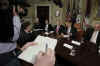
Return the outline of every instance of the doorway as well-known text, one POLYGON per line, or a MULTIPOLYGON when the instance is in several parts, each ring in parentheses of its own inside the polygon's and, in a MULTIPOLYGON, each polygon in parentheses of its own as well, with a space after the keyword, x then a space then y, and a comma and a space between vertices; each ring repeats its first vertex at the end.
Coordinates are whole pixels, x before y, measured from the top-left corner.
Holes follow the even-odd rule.
POLYGON ((37 17, 38 17, 41 24, 44 25, 45 23, 46 18, 49 22, 49 6, 37 6, 37 17))

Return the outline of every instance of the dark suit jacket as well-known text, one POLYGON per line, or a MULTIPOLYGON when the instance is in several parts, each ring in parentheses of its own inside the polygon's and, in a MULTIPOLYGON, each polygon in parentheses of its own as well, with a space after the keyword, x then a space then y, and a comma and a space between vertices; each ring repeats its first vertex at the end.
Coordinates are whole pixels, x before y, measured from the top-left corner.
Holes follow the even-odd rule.
MULTIPOLYGON (((76 38, 76 31, 77 33, 76 27, 75 29, 72 25, 71 28, 70 33, 72 33, 72 34, 71 38, 74 39, 76 38)), ((67 33, 68 28, 66 27, 65 26, 64 34, 68 34, 67 33)))
POLYGON ((44 26, 43 25, 39 23, 39 24, 34 23, 33 29, 44 29, 44 26))
MULTIPOLYGON (((88 28, 90 29, 86 29, 88 30, 86 31, 84 39, 85 41, 89 41, 91 38, 94 31, 94 29, 92 28, 88 28)), ((97 37, 96 43, 99 45, 100 45, 100 30, 99 33, 97 37)))
MULTIPOLYGON (((48 32, 53 31, 54 31, 54 30, 51 24, 49 24, 48 27, 48 32)), ((46 25, 45 26, 46 28, 46 25)), ((45 28, 44 29, 45 31, 45 28)))
POLYGON ((21 47, 27 43, 28 42, 30 42, 34 40, 36 35, 32 33, 26 33, 23 29, 20 33, 19 38, 17 41, 17 44, 21 47))
MULTIPOLYGON (((59 34, 64 33, 64 29, 65 29, 63 25, 60 25, 59 31, 58 32, 59 34)), ((54 31, 56 32, 57 25, 54 26, 54 31)))

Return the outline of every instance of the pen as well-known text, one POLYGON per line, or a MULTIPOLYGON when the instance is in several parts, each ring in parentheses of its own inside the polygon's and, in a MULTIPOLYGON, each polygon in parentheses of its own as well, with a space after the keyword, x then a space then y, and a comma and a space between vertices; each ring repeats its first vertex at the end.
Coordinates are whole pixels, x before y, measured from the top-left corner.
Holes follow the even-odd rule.
POLYGON ((48 48, 48 44, 46 43, 45 51, 47 52, 48 48))

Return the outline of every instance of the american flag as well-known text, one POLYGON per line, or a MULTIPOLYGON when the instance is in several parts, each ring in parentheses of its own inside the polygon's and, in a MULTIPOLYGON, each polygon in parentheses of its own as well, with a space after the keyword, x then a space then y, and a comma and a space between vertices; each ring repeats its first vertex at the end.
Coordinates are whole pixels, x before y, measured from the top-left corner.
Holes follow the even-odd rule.
POLYGON ((66 14, 66 21, 71 21, 71 14, 72 13, 68 12, 66 14))
POLYGON ((86 30, 89 26, 88 22, 88 18, 87 17, 83 17, 83 29, 86 30))

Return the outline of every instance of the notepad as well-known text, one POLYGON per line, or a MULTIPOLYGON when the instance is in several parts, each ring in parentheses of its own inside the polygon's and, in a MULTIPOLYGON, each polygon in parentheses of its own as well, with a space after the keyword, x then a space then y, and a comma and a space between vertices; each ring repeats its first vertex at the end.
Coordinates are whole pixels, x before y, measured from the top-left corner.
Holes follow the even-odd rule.
POLYGON ((44 29, 34 29, 34 31, 39 31, 44 29))
POLYGON ((68 44, 64 43, 64 47, 68 48, 72 50, 73 48, 74 47, 68 44))
POLYGON ((54 33, 54 31, 50 31, 50 33, 54 33))
POLYGON ((78 46, 80 46, 81 43, 76 41, 72 40, 72 43, 78 46))
POLYGON ((63 37, 67 38, 71 37, 69 35, 64 35, 63 37))
POLYGON ((20 59, 30 63, 34 64, 36 59, 37 54, 41 51, 44 52, 46 52, 46 47, 47 49, 46 44, 48 44, 48 48, 51 48, 53 51, 55 49, 57 42, 57 40, 52 38, 41 36, 39 35, 35 40, 34 42, 38 44, 30 47, 29 47, 21 53, 18 57, 20 59))
POLYGON ((51 33, 45 32, 46 35, 49 35, 51 33))

